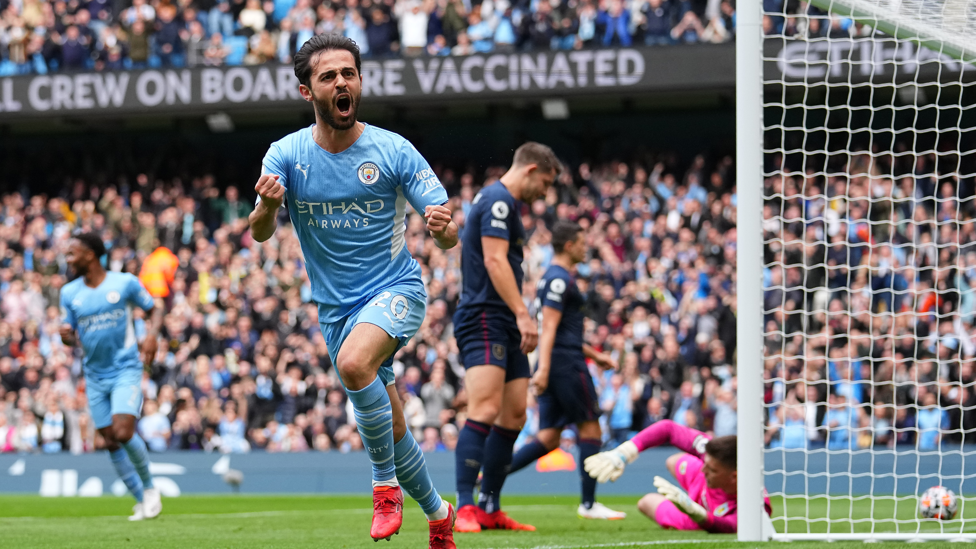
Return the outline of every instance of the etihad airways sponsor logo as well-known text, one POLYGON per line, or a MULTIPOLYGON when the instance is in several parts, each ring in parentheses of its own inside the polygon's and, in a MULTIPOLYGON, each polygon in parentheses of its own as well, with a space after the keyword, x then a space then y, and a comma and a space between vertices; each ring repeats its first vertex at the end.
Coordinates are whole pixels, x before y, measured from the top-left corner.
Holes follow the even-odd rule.
POLYGON ((345 202, 312 202, 296 200, 295 204, 296 212, 300 217, 302 225, 313 226, 323 229, 342 229, 368 227, 371 220, 371 216, 383 210, 385 205, 384 201, 380 199, 361 202, 357 201, 345 202))

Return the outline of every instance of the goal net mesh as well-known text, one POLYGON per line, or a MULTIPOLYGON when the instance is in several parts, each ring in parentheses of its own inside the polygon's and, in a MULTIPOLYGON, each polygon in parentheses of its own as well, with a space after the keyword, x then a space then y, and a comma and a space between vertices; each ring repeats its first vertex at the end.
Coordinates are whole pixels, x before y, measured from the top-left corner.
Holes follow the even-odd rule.
POLYGON ((763 0, 764 258, 765 487, 773 501, 776 536, 819 535, 934 537, 976 532, 966 517, 976 514, 976 501, 968 504, 965 497, 976 492, 976 449, 976 197, 976 67, 965 62, 976 33, 976 0, 826 1, 816 6, 793 0, 763 0), (918 514, 919 494, 939 484, 959 495, 955 520, 923 519, 918 514))

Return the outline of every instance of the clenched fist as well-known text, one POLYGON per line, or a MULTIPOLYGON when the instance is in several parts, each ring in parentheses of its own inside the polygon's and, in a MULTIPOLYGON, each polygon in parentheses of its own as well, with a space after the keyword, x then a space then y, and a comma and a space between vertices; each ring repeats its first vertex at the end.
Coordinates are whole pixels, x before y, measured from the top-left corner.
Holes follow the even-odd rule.
POLYGON ((427 223, 426 227, 432 236, 436 236, 441 235, 445 232, 452 221, 451 211, 446 207, 442 205, 428 205, 425 209, 424 216, 427 223))
POLYGON ((272 211, 276 211, 281 207, 285 193, 285 187, 278 182, 279 176, 270 174, 263 174, 259 179, 255 187, 255 191, 259 196, 265 207, 272 211))

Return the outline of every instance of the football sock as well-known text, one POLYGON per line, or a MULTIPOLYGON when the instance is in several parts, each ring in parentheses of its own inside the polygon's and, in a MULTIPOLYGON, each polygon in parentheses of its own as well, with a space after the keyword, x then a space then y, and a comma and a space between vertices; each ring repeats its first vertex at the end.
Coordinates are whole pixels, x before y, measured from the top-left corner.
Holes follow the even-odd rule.
POLYGON ((587 458, 599 452, 601 447, 601 440, 595 439, 581 438, 579 442, 579 454, 578 467, 581 483, 581 503, 586 509, 590 509, 595 501, 596 479, 590 476, 584 469, 584 463, 587 458))
POLYGON ((533 440, 524 446, 513 456, 509 473, 510 474, 520 470, 534 462, 549 453, 545 446, 537 440, 533 440))
POLYGON ((133 465, 124 449, 120 448, 110 452, 110 457, 114 467, 118 475, 137 501, 141 503, 143 500, 143 484, 133 465))
POLYGON ((358 391, 346 389, 354 408, 357 427, 372 464, 374 487, 379 485, 396 486, 396 470, 394 460, 394 452, 392 407, 387 389, 378 375, 369 385, 358 391))
POLYGON ((513 447, 520 431, 509 429, 494 425, 485 443, 484 474, 479 501, 479 507, 487 513, 491 513, 500 509, 500 494, 512 462, 513 447))
POLYGON ((473 492, 485 453, 485 445, 490 429, 488 424, 468 419, 459 434, 455 452, 456 470, 457 508, 475 504, 473 492))
MULTIPOLYGON (((429 475, 426 465, 424 455, 411 433, 408 429, 405 434, 394 446, 396 477, 402 488, 415 500, 419 503, 424 512, 429 518, 440 510, 442 506, 441 498, 435 489, 429 475)), ((444 517, 439 517, 431 520, 438 520, 447 516, 445 512, 444 517)))
POLYGON ((143 488, 148 489, 154 488, 152 476, 149 470, 150 461, 147 446, 143 439, 135 432, 128 442, 121 443, 131 462, 141 479, 143 488))

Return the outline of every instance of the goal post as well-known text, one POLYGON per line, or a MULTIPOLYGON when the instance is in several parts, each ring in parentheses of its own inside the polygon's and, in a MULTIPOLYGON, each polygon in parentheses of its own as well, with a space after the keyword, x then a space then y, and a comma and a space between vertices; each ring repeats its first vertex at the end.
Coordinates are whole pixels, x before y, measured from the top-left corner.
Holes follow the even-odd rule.
POLYGON ((976 541, 976 478, 976 0, 747 0, 736 5, 737 226, 736 283, 738 406, 738 540, 905 540, 976 541), (940 484, 958 496, 958 514, 951 520, 922 519, 917 512, 921 492, 940 484), (764 491, 774 504, 771 520, 762 512, 764 491))

